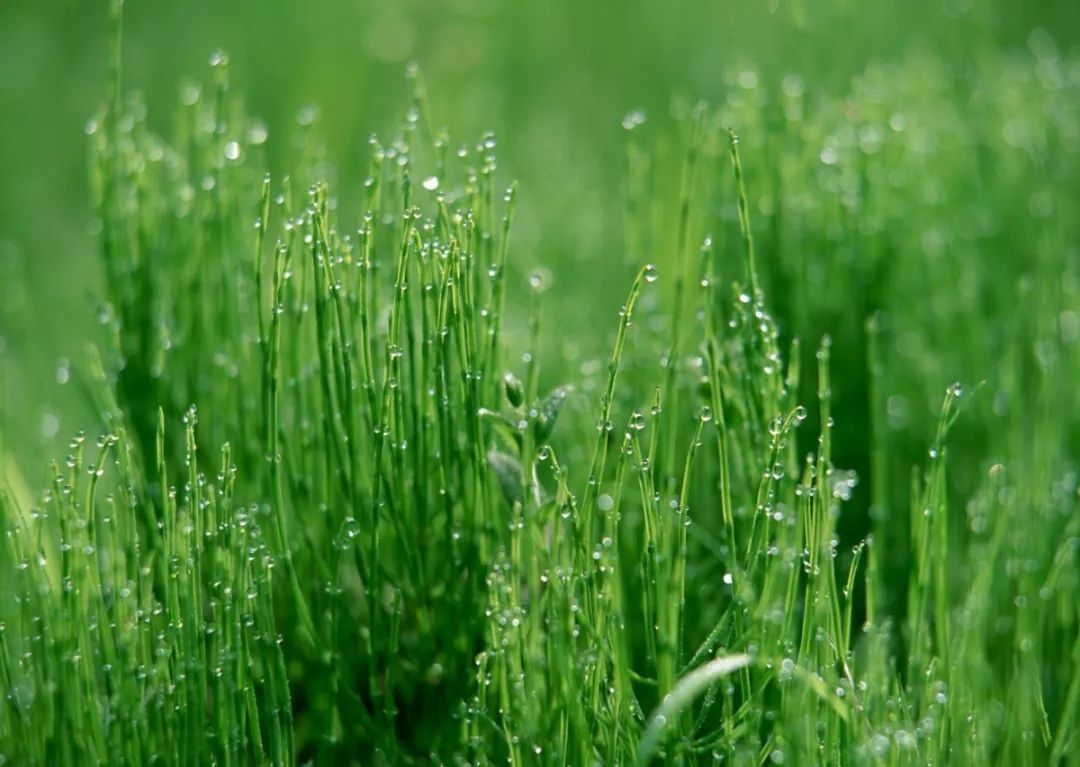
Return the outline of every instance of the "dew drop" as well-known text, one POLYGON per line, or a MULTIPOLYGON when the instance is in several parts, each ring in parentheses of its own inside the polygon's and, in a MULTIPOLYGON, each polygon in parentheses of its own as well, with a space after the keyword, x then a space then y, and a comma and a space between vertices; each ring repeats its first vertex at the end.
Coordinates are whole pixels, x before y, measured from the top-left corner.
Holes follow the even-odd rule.
POLYGON ((622 121, 622 126, 624 130, 631 131, 646 122, 646 116, 643 110, 634 110, 625 115, 622 121))

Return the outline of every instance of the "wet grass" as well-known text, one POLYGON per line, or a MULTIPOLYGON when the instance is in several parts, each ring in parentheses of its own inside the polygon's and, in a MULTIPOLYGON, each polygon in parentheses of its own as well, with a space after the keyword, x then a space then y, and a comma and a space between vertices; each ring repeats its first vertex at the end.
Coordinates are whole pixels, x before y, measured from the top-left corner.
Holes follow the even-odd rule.
POLYGON ((614 290, 625 297, 604 328, 584 327, 546 269, 515 282, 514 211, 531 203, 497 164, 494 136, 459 144, 436 125, 419 72, 409 72, 410 111, 388 141, 372 138, 366 174, 327 162, 309 113, 290 177, 266 176, 266 132, 229 89, 227 57, 215 54, 208 83, 184 93, 170 139, 153 134, 140 99, 122 93, 118 42, 107 103, 88 128, 105 293, 98 319, 110 338, 69 372, 102 419, 101 440, 75 439, 44 495, 29 495, 12 471, 0 500, 4 553, 0 560, 0 761, 15 764, 161 763, 552 764, 1075 764, 1080 713, 1080 512, 1077 507, 1078 222, 1071 212, 1080 190, 1080 64, 1037 35, 1023 58, 984 57, 960 74, 927 57, 869 68, 840 103, 793 76, 772 92, 741 71, 722 105, 688 107, 657 123, 625 120, 626 170, 626 260, 594 267, 598 302, 614 290), (343 206, 339 185, 361 204, 343 206))

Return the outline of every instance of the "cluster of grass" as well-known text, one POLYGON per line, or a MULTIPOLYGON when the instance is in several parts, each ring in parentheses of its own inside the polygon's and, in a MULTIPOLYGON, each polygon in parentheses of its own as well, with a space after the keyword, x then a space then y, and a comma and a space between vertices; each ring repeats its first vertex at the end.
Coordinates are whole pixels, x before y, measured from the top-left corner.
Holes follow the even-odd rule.
POLYGON ((340 172, 362 206, 346 210, 325 180, 334 177, 308 113, 292 176, 265 175, 266 130, 229 90, 227 57, 214 55, 210 83, 184 92, 170 141, 153 135, 140 100, 122 95, 118 35, 109 100, 88 128, 106 294, 98 317, 111 339, 73 371, 107 431, 92 449, 79 436, 46 493, 27 505, 0 493, 0 761, 15 764, 163 763, 550 764, 1073 764, 1080 744, 1080 519, 1077 494, 1080 224, 1068 209, 1080 188, 1080 65, 1037 36, 1024 59, 985 58, 959 74, 926 57, 867 70, 842 103, 823 98, 795 76, 771 93, 750 69, 734 73, 725 103, 685 107, 661 127, 627 116, 626 258, 594 275, 627 294, 609 328, 582 328, 543 268, 519 285, 510 280, 516 191, 496 164, 494 136, 459 145, 435 125, 420 74, 410 72, 411 108, 391 141, 372 138, 367 173, 340 172), (563 340, 580 334, 608 340, 609 357, 560 355, 563 340))

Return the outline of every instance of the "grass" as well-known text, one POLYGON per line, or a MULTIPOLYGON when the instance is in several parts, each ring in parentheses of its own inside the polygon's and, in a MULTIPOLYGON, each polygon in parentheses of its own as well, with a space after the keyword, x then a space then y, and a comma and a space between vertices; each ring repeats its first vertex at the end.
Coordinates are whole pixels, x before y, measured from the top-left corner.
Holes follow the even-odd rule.
POLYGON ((460 145, 438 126, 420 73, 409 71, 409 112, 389 140, 371 139, 367 173, 333 168, 305 112, 290 176, 267 176, 267 133, 230 89, 228 57, 214 54, 208 84, 184 93, 169 140, 152 132, 141 99, 123 93, 118 28, 107 102, 89 126, 92 190, 105 290, 98 318, 109 341, 89 348, 71 373, 106 432, 96 444, 78 436, 39 497, 10 469, 0 500, 4 553, 0 560, 0 763, 431 764, 1075 764, 1080 743, 1080 511, 1077 506, 1078 230, 1070 205, 1080 191, 1080 63, 1037 35, 1023 57, 983 56, 961 73, 928 56, 869 67, 839 102, 792 75, 771 91, 742 70, 720 106, 690 105, 658 124, 627 118, 624 202, 626 259, 596 266, 590 279, 627 297, 606 328, 583 327, 553 273, 521 265, 513 222, 530 203, 497 165, 495 136, 460 145))

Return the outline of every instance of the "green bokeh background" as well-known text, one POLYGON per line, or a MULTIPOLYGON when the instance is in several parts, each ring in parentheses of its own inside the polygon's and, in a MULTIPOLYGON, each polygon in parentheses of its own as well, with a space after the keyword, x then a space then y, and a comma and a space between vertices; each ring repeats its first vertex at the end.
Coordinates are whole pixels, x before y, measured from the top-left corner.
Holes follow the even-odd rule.
MULTIPOLYGON (((624 262, 621 189, 625 160, 619 122, 628 111, 641 108, 649 116, 648 130, 673 132, 665 117, 674 104, 700 98, 716 103, 724 94, 726 72, 751 66, 766 84, 796 72, 815 87, 840 95, 870 61, 898 61, 915 51, 931 51, 959 70, 989 50, 1022 48, 1033 28, 1047 31, 1063 51, 1075 50, 1080 34, 1080 3, 1048 1, 915 0, 911 2, 832 0, 613 2, 385 1, 302 2, 193 0, 182 2, 129 0, 125 12, 125 88, 143 91, 152 124, 165 133, 185 79, 205 79, 209 54, 219 48, 230 53, 233 87, 270 129, 269 160, 276 171, 288 169, 296 113, 315 104, 330 158, 341 168, 342 198, 362 179, 368 134, 391 129, 406 107, 405 65, 414 60, 424 71, 435 116, 462 142, 490 129, 498 134, 503 172, 521 181, 521 199, 511 280, 542 264, 553 272, 565 325, 604 342, 624 285, 604 280, 605 270, 624 262)), ((105 95, 107 12, 105 0, 3 0, 0 4, 0 367, 0 450, 14 458, 31 486, 40 485, 47 457, 76 429, 97 427, 73 385, 61 385, 57 369, 96 336, 95 310, 100 290, 87 184, 84 126, 105 95)))

